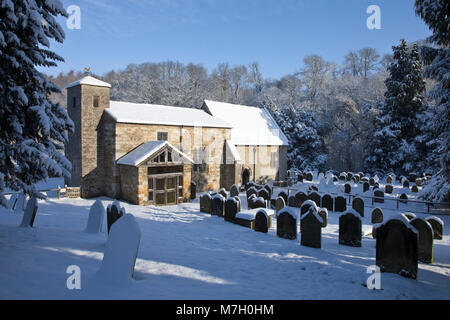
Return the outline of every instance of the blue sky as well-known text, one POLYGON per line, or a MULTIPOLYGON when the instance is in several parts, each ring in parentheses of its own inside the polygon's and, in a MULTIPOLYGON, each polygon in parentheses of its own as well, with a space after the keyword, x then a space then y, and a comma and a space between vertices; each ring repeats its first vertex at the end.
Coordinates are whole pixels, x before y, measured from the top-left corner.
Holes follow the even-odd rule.
POLYGON ((414 0, 128 0, 62 0, 63 6, 78 5, 81 10, 81 30, 69 30, 64 19, 59 19, 66 32, 66 41, 62 44, 52 43, 52 49, 65 58, 65 62, 54 68, 42 70, 51 74, 90 67, 94 73, 101 75, 108 71, 124 69, 129 63, 157 62, 169 60, 202 64, 210 71, 219 63, 226 62, 235 65, 258 61, 264 78, 276 78, 300 70, 304 55, 319 54, 329 61, 340 63, 347 52, 365 47, 374 47, 382 54, 391 52, 391 47, 398 44, 401 38, 411 41, 425 38, 431 34, 424 22, 414 14, 414 0), (381 30, 369 30, 366 26, 367 15, 366 10, 369 5, 378 5, 381 10, 381 30))

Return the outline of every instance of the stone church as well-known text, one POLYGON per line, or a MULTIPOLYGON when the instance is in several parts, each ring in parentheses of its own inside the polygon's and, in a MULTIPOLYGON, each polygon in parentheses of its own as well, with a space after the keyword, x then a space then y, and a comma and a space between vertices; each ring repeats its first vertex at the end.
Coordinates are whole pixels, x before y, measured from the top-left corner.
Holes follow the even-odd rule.
POLYGON ((75 125, 75 132, 69 135, 69 141, 65 147, 66 156, 72 162, 72 177, 66 181, 67 186, 81 187, 82 197, 87 198, 103 195, 141 205, 164 205, 190 201, 191 182, 195 182, 197 191, 216 190, 222 187, 228 189, 234 184, 241 185, 249 181, 284 180, 286 176, 288 140, 266 109, 205 100, 200 109, 110 101, 110 85, 91 76, 87 76, 67 86, 67 110, 75 125))

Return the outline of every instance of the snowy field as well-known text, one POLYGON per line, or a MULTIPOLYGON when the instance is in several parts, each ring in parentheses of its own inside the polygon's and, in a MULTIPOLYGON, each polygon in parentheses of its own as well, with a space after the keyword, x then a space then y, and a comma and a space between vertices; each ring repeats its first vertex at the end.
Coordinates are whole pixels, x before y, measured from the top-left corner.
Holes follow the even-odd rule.
MULTIPOLYGON (((375 240, 369 235, 363 237, 361 248, 338 245, 338 213, 330 212, 328 226, 322 230, 322 249, 316 249, 300 246, 300 233, 297 240, 287 240, 276 237, 276 218, 267 235, 225 221, 221 218, 200 212, 198 198, 192 203, 163 207, 143 207, 120 202, 128 213, 133 214, 140 227, 142 235, 133 281, 127 285, 108 285, 98 281, 96 274, 100 267, 107 238, 106 232, 94 235, 82 232, 86 227, 89 209, 96 199, 59 199, 51 197, 40 201, 34 228, 19 228, 22 216, 0 208, 0 299, 355 299, 450 299, 450 237, 448 229, 450 216, 439 216, 445 223, 443 240, 434 240, 434 262, 430 265, 419 263, 418 280, 411 280, 395 274, 381 273, 381 290, 370 290, 365 287, 368 275, 367 267, 375 264, 375 240), (81 290, 69 290, 66 286, 67 275, 66 270, 69 265, 78 265, 81 270, 81 290)), ((366 208, 363 224, 363 234, 369 234, 372 229, 370 218, 371 209, 366 208)), ((384 210, 385 219, 398 213, 394 210, 384 210)), ((109 198, 101 197, 105 207, 113 201, 109 198)), ((245 196, 241 193, 241 199, 246 203, 245 196)))

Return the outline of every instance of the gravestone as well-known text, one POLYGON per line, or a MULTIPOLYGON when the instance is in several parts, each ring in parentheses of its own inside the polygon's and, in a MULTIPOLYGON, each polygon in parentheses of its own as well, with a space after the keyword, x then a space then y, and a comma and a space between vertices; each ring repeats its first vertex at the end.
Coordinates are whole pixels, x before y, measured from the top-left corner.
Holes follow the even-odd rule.
POLYGON ((314 180, 313 179, 313 173, 311 172, 307 172, 305 175, 305 180, 310 181, 314 180))
POLYGON ((363 199, 359 197, 355 197, 352 202, 352 209, 353 209, 360 214, 361 217, 364 217, 364 203, 363 199))
POLYGON ((297 176, 297 182, 301 182, 302 183, 304 179, 304 176, 303 175, 299 173, 297 176))
POLYGON ((343 214, 339 218, 339 244, 356 247, 361 247, 362 231, 362 225, 361 218, 359 214, 353 210, 350 210, 343 214))
POLYGON ((196 194, 196 183, 193 181, 192 180, 190 187, 191 191, 190 189, 190 199, 192 200, 196 198, 197 197, 196 194))
POLYGON ((237 185, 235 184, 233 184, 230 189, 230 197, 240 196, 239 195, 239 189, 237 185))
POLYGON ((307 213, 312 206, 317 214, 318 211, 318 207, 315 202, 311 200, 306 200, 302 205, 300 209, 300 216, 303 216, 303 214, 307 213))
POLYGON ((114 201, 112 205, 108 205, 107 210, 107 230, 109 235, 110 231, 110 230, 113 224, 122 217, 123 213, 123 211, 121 209, 120 204, 116 201, 114 201))
POLYGON ((370 186, 374 186, 376 182, 374 178, 370 178, 369 181, 370 186))
POLYGON ((322 219, 322 228, 328 227, 327 226, 328 220, 328 212, 327 208, 319 208, 318 214, 322 219))
POLYGON ((429 222, 421 218, 414 218, 409 222, 418 232, 418 257, 419 261, 429 264, 433 263, 433 241, 434 237, 433 233, 433 229, 429 222))
POLYGON ((335 199, 335 212, 345 212, 347 209, 346 199, 345 198, 341 196, 337 196, 335 199))
POLYGON ((298 210, 291 207, 286 207, 282 209, 277 213, 277 236, 283 238, 292 240, 297 238, 297 216, 294 210, 298 210))
POLYGON ((220 217, 222 217, 224 216, 225 204, 225 198, 220 194, 218 194, 211 198, 211 213, 212 215, 216 215, 220 217))
POLYGON ((408 198, 408 197, 406 193, 402 193, 399 198, 401 203, 402 203, 406 204, 408 201, 407 202, 408 198))
POLYGON ((209 213, 211 213, 211 197, 207 192, 200 197, 200 212, 209 213))
POLYGON ((295 196, 291 195, 290 197, 289 195, 288 202, 288 206, 292 207, 296 207, 295 204, 295 196))
POLYGON ((322 207, 326 208, 329 211, 334 211, 333 204, 333 199, 330 194, 325 194, 322 198, 322 207))
POLYGON ((255 231, 258 232, 268 233, 269 223, 269 217, 266 211, 264 210, 260 210, 256 213, 255 218, 255 231))
POLYGON ((443 238, 443 232, 444 224, 442 220, 437 217, 433 216, 429 217, 427 217, 426 220, 431 226, 433 230, 433 233, 434 239, 438 240, 442 240, 443 238))
POLYGON ((224 199, 227 199, 228 195, 226 190, 225 188, 221 188, 218 193, 224 197, 224 199))
POLYGON ((406 213, 401 214, 406 217, 409 221, 417 217, 416 216, 414 213, 408 212, 404 212, 406 213))
POLYGON ((284 198, 280 197, 279 196, 276 200, 276 204, 275 205, 276 209, 276 213, 277 213, 282 210, 282 209, 286 207, 286 202, 285 204, 284 198))
POLYGON ((376 233, 376 264, 380 269, 381 272, 385 272, 396 273, 409 278, 417 279, 418 267, 418 233, 406 220, 399 218, 389 220, 377 228, 376 233))
POLYGON ((248 200, 248 208, 251 209, 262 208, 266 208, 267 206, 267 201, 263 199, 265 198, 259 197, 253 197, 248 200))
POLYGON ((351 192, 351 185, 348 183, 347 182, 344 186, 344 193, 350 194, 351 192))
POLYGON ((29 200, 25 209, 21 224, 20 226, 23 227, 33 227, 36 215, 38 208, 38 204, 36 196, 32 196, 29 200))
POLYGON ((374 197, 373 202, 378 203, 384 203, 384 192, 382 190, 378 189, 377 189, 375 190, 374 191, 374 197))
POLYGON ((403 180, 402 184, 404 188, 409 188, 410 184, 408 180, 406 178, 404 179, 403 180))
POLYGON ((263 189, 258 190, 257 196, 260 197, 261 197, 266 201, 270 201, 270 195, 266 188, 261 188, 263 189))
POLYGON ((87 233, 100 233, 102 229, 102 225, 103 223, 104 217, 106 214, 105 208, 100 200, 96 200, 92 206, 91 207, 89 213, 87 225, 85 231, 87 233))
POLYGON ((10 198, 8 202, 8 204, 7 208, 10 210, 14 210, 18 200, 18 195, 17 193, 13 193, 10 198))
POLYGON ((111 228, 108 238, 101 266, 97 274, 98 277, 108 284, 115 283, 123 283, 130 282, 132 277, 133 277, 135 264, 141 239, 141 234, 139 226, 131 214, 125 214, 125 216, 115 223, 111 228))
POLYGON ((339 176, 339 180, 345 182, 347 181, 347 174, 345 173, 341 173, 339 176))
POLYGON ((382 223, 383 221, 383 213, 381 209, 380 208, 376 208, 372 211, 371 218, 371 223, 374 224, 382 223))
POLYGON ((415 193, 419 193, 417 192, 419 191, 417 185, 413 185, 411 188, 411 192, 415 193))
POLYGON ((236 197, 232 197, 236 200, 237 204, 237 212, 240 212, 241 210, 241 201, 239 197, 238 196, 234 196, 236 197))
POLYGON ((308 200, 308 196, 304 193, 300 191, 295 194, 295 202, 293 207, 300 208, 303 203, 308 200))
POLYGON ((25 204, 26 196, 24 192, 20 192, 17 199, 15 206, 14 211, 15 214, 19 214, 23 213, 25 204))
POLYGON ((385 185, 385 193, 388 194, 392 194, 393 190, 393 186, 392 184, 389 184, 385 185))
POLYGON ((316 203, 317 207, 320 207, 321 205, 321 198, 319 194, 315 192, 313 192, 308 195, 308 199, 314 201, 316 203))
POLYGON ((266 184, 262 187, 266 189, 269 195, 269 199, 271 198, 272 192, 272 187, 268 184, 266 184))
POLYGON ((314 248, 321 248, 321 231, 323 223, 323 219, 319 215, 314 206, 311 206, 308 211, 301 218, 300 228, 301 230, 301 245, 314 248))
POLYGON ((288 194, 286 192, 282 191, 278 194, 278 197, 282 197, 284 199, 285 203, 288 203, 288 194))
POLYGON ((363 192, 365 192, 369 191, 370 187, 370 184, 368 182, 364 182, 363 185, 363 192))
POLYGON ((249 198, 252 194, 257 195, 258 193, 258 192, 255 186, 251 186, 251 187, 247 189, 246 194, 247 198, 249 198))
POLYGON ((393 177, 389 175, 388 175, 386 179, 386 183, 388 184, 392 184, 393 182, 393 177))
POLYGON ((225 211, 224 220, 231 222, 233 221, 238 211, 238 203, 235 198, 233 197, 231 197, 227 199, 225 203, 225 211))
POLYGON ((421 178, 417 178, 415 181, 416 186, 421 186, 423 182, 423 179, 421 178))

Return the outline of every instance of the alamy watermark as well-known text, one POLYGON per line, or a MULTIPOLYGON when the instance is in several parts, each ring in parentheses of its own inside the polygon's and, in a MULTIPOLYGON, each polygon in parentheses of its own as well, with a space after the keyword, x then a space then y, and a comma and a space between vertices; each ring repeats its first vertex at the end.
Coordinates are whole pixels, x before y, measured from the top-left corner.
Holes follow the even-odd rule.
POLYGON ((79 266, 75 265, 71 265, 67 267, 66 272, 66 273, 71 275, 66 279, 66 285, 67 289, 72 290, 76 289, 77 290, 81 290, 81 270, 79 266))
POLYGON ((66 11, 68 15, 67 22, 66 20, 66 25, 68 29, 72 30, 76 29, 77 30, 81 29, 81 10, 79 6, 75 5, 70 5, 67 9, 66 11))
POLYGON ((366 21, 366 25, 369 30, 380 30, 381 28, 381 10, 379 6, 377 5, 371 5, 367 7, 366 13, 370 15, 367 19, 366 21))
POLYGON ((368 289, 373 290, 380 290, 381 288, 381 272, 379 267, 375 265, 371 265, 366 269, 366 273, 371 274, 367 279, 366 285, 368 289))

